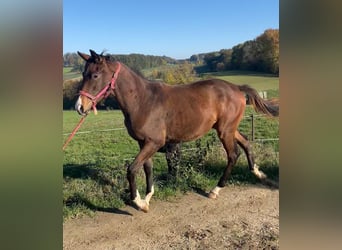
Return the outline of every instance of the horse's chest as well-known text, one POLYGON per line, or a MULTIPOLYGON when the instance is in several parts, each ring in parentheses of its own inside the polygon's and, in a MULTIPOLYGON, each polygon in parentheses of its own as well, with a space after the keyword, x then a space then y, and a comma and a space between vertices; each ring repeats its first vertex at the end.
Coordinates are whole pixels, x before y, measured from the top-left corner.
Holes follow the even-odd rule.
POLYGON ((130 136, 134 139, 139 141, 140 140, 144 140, 146 136, 145 129, 143 128, 146 128, 146 122, 144 122, 139 120, 125 119, 125 125, 130 136))

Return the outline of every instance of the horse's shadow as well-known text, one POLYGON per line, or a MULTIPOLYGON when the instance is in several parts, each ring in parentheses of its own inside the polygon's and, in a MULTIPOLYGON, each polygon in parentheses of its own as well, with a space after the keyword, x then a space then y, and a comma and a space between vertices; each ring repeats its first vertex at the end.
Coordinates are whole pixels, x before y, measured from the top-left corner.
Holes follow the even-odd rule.
MULTIPOLYGON (((279 168, 277 164, 274 165, 270 164, 260 167, 260 170, 264 172, 267 176, 267 178, 263 180, 258 179, 249 169, 247 165, 240 164, 233 167, 231 175, 226 184, 227 187, 232 184, 239 184, 256 185, 261 184, 263 187, 273 189, 279 189, 279 168)), ((211 163, 206 163, 197 171, 201 172, 204 178, 208 179, 212 179, 219 180, 226 166, 225 164, 220 164, 216 163, 210 164, 211 163)), ((155 177, 156 182, 173 183, 177 186, 177 179, 182 178, 182 173, 183 169, 178 169, 176 174, 168 172, 163 173, 155 177)), ((201 184, 197 185, 194 183, 188 183, 191 190, 200 195, 201 196, 208 198, 209 192, 211 190, 205 190, 201 184)))
MULTIPOLYGON (((95 168, 95 164, 83 164, 79 165, 73 164, 67 164, 63 166, 63 178, 67 180, 68 179, 84 179, 82 180, 90 179, 96 182, 100 185, 105 185, 114 186, 113 181, 105 175, 101 169, 95 168)), ((132 216, 132 214, 128 212, 115 207, 104 207, 96 205, 88 199, 79 193, 75 193, 66 200, 65 203, 68 207, 74 204, 81 204, 91 210, 118 214, 123 215, 128 215, 132 216)))
MULTIPOLYGON (((233 167, 230 178, 228 180, 226 186, 236 183, 243 184, 255 185, 260 184, 266 188, 273 189, 279 189, 279 168, 277 165, 273 165, 261 166, 260 169, 262 171, 266 174, 267 178, 265 179, 259 179, 249 170, 248 166, 237 165, 233 167)), ((203 167, 202 173, 203 172, 205 177, 209 178, 215 176, 215 179, 219 180, 225 168, 225 165, 219 165, 221 164, 215 165, 208 164, 203 167)), ((208 197, 208 191, 202 189, 202 188, 195 186, 191 186, 192 190, 198 194, 204 197, 208 197)))

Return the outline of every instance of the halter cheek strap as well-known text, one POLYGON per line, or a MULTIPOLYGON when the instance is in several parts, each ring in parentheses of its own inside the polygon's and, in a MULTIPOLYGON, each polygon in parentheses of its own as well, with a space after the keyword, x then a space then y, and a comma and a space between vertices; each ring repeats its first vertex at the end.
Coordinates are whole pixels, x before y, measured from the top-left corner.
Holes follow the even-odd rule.
POLYGON ((116 72, 113 75, 110 82, 95 96, 94 96, 87 92, 82 90, 79 92, 81 96, 85 96, 91 100, 92 102, 92 108, 94 112, 94 114, 97 114, 97 111, 96 106, 99 99, 103 97, 103 98, 107 98, 109 96, 110 92, 110 91, 115 89, 115 83, 117 79, 121 68, 121 64, 119 62, 118 65, 116 72))

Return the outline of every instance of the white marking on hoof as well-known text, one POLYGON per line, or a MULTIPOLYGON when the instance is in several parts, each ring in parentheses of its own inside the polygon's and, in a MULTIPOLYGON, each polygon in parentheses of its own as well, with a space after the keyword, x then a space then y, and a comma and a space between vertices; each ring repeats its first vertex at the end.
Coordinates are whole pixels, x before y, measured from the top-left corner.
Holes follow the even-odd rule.
POLYGON ((147 205, 149 205, 149 202, 152 197, 154 193, 154 186, 152 186, 151 191, 151 192, 147 194, 145 198, 147 205))
POLYGON ((259 169, 258 165, 254 164, 254 169, 252 171, 253 174, 260 179, 265 179, 268 177, 260 170, 259 169))
MULTIPOLYGON (((142 200, 140 196, 139 192, 137 189, 137 194, 136 198, 133 201, 139 209, 146 213, 147 211, 148 213, 149 207, 149 201, 147 202, 146 200, 142 200)), ((150 196, 149 200, 151 198, 150 196)))
POLYGON ((208 197, 212 199, 216 199, 218 197, 219 193, 219 191, 223 188, 221 188, 217 186, 212 190, 211 190, 208 196, 208 197))
POLYGON ((132 201, 139 207, 140 207, 142 202, 140 195, 138 190, 136 190, 136 198, 132 201))

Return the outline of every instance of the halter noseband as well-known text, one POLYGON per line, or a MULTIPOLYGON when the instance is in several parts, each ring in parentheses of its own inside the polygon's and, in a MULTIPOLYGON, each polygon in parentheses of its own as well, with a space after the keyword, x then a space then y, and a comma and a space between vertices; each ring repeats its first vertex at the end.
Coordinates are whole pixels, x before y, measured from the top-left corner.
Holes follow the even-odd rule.
POLYGON ((95 96, 94 96, 87 92, 82 90, 79 92, 81 96, 85 96, 91 100, 92 102, 92 108, 94 112, 94 114, 97 114, 97 110, 96 108, 97 102, 101 97, 106 98, 109 96, 110 92, 110 91, 115 89, 115 83, 117 79, 121 68, 121 64, 119 63, 116 71, 113 75, 110 82, 95 96))

